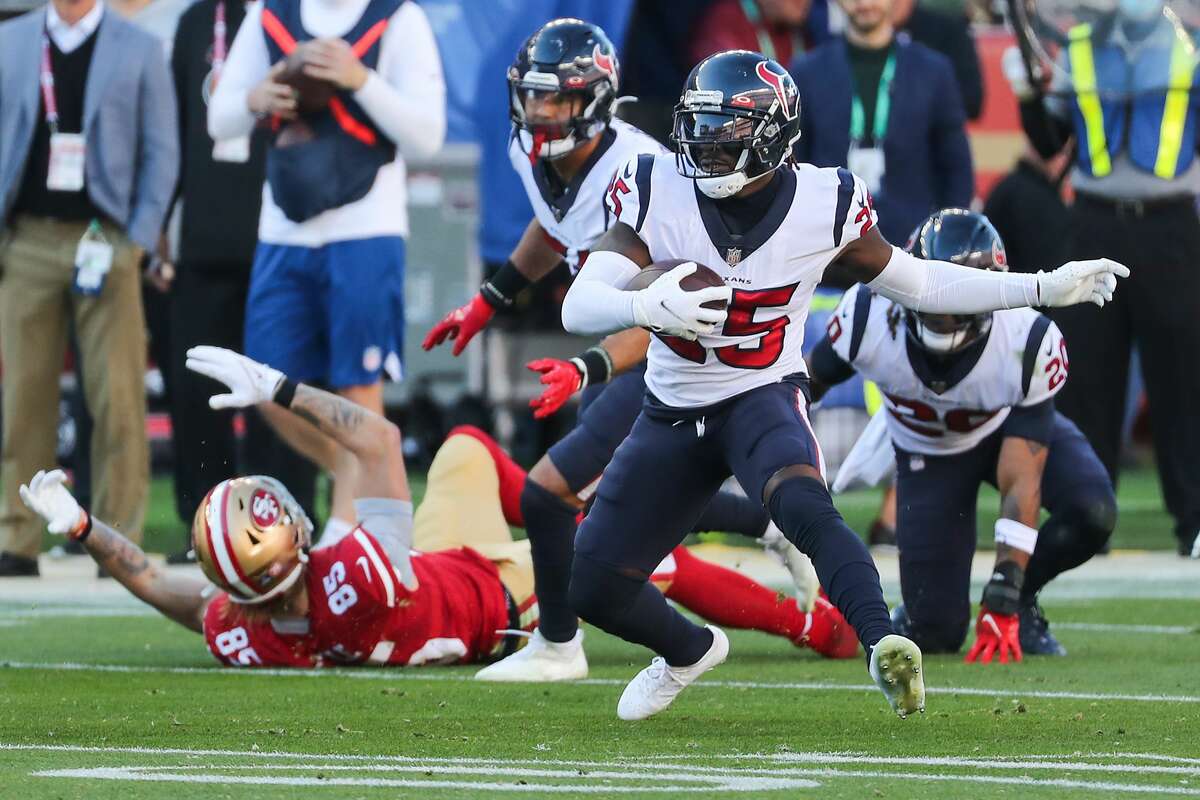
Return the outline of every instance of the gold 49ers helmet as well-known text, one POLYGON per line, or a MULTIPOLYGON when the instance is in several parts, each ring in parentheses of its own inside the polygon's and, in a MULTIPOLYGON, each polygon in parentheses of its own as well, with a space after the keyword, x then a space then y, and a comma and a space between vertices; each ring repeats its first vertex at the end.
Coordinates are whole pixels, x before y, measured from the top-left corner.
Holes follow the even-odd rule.
POLYGON ((294 585, 303 572, 314 526, 298 503, 279 481, 265 476, 249 476, 225 480, 216 485, 204 498, 195 514, 192 529, 193 544, 197 559, 207 577, 216 585, 228 592, 232 601, 245 604, 263 603, 281 595, 294 585))

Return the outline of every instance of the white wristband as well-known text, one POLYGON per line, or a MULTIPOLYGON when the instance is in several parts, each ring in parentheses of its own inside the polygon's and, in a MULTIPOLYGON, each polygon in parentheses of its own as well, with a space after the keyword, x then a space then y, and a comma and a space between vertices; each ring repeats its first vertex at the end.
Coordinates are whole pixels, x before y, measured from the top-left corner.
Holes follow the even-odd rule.
POLYGON ((995 544, 1004 544, 1030 554, 1034 552, 1038 536, 1038 530, 1030 527, 1011 519, 1001 518, 995 522, 995 544))

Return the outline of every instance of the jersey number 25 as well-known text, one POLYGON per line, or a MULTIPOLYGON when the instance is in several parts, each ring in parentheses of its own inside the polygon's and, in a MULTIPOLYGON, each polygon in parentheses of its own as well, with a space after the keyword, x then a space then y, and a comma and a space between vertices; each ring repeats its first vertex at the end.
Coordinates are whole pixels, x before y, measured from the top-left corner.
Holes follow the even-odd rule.
MULTIPOLYGON (((754 347, 727 345, 713 350, 719 361, 728 366, 745 369, 764 369, 775 363, 783 351, 785 330, 792 319, 786 313, 768 320, 754 320, 758 309, 788 306, 799 283, 776 288, 757 290, 733 290, 726 321, 720 333, 727 337, 761 335, 754 347)), ((693 362, 704 364, 708 350, 697 342, 670 336, 658 337, 679 356, 693 362)))

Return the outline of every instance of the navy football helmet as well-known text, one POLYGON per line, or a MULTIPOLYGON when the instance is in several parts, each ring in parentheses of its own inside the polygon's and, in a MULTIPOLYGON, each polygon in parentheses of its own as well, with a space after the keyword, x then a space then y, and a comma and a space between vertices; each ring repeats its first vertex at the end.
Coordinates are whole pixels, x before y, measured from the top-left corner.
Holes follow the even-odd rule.
MULTIPOLYGON (((964 209, 952 208, 936 212, 919 225, 909 238, 904 250, 919 258, 940 260, 980 269, 1003 271, 1008 269, 1003 242, 994 227, 984 215, 964 209)), ((919 345, 930 352, 941 355, 959 352, 988 333, 992 322, 991 313, 969 315, 933 314, 905 309, 907 334, 919 345)))
POLYGON ((753 179, 768 174, 786 163, 800 134, 800 105, 798 91, 788 71, 775 61, 753 51, 735 50, 715 54, 698 63, 690 73, 680 100, 675 109, 672 142, 676 150, 677 169, 682 175, 695 179, 700 190, 707 196, 718 199, 734 195, 753 179))
POLYGON ((577 19, 561 17, 543 25, 521 47, 508 71, 511 121, 522 148, 534 161, 539 158, 556 159, 568 154, 605 129, 611 120, 619 84, 619 68, 614 46, 599 26, 577 19), (555 114, 557 103, 572 103, 569 112, 555 114))

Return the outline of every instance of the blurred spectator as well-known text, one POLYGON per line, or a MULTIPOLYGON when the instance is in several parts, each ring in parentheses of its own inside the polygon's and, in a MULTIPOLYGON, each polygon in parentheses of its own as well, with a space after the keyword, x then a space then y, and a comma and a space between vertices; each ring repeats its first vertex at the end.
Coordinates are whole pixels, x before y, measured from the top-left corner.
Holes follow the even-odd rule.
POLYGON ((1173 516, 1179 553, 1200 558, 1200 413, 1196 413, 1200 392, 1200 320, 1200 218, 1197 207, 1200 95, 1195 90, 1195 43, 1161 1, 1121 3, 1093 24, 1079 24, 1069 29, 1047 96, 1034 91, 1016 47, 1004 53, 1003 69, 1019 100, 1024 131, 1044 158, 1062 152, 1072 137, 1077 141, 1071 178, 1076 197, 1070 213, 1069 256, 1075 259, 1107 256, 1128 265, 1132 273, 1104 309, 1089 305, 1053 310, 1052 317, 1070 344, 1071 377, 1056 401, 1061 411, 1079 426, 1116 482, 1119 465, 1131 349, 1137 345, 1150 408, 1157 464, 1167 511, 1173 516))
POLYGON ((623 48, 619 42, 619 31, 606 27, 621 54, 622 80, 621 93, 636 97, 638 101, 620 105, 617 115, 660 141, 665 146, 669 146, 673 109, 679 98, 685 81, 694 63, 690 58, 691 35, 697 20, 713 0, 677 0, 668 4, 657 0, 639 0, 628 27, 627 42, 623 48))
MULTIPOLYGON (((406 158, 428 158, 440 149, 445 133, 445 97, 441 64, 432 31, 420 4, 400 0, 269 0, 249 7, 208 109, 208 131, 217 141, 249 136, 260 116, 276 117, 266 159, 266 180, 245 321, 244 352, 298 380, 321 383, 369 409, 383 413, 382 375, 400 379, 404 314, 403 271, 408 222, 406 207, 406 158), (315 110, 299 111, 295 90, 276 81, 276 66, 300 45, 304 74, 337 87, 333 98, 315 110)), ((345 521, 354 520, 350 486, 335 487, 333 517, 345 521)), ((301 437, 305 429, 286 413, 272 420, 286 437, 301 437)))
POLYGON ((181 164, 179 194, 182 200, 178 267, 169 307, 171 354, 163 369, 170 374, 172 431, 175 447, 174 486, 177 514, 188 526, 204 494, 218 482, 235 474, 261 472, 303 489, 296 498, 312 516, 316 469, 265 428, 256 412, 246 413, 246 460, 239 470, 232 412, 210 410, 207 399, 219 386, 185 367, 186 349, 203 343, 241 350, 243 327, 265 173, 266 131, 261 129, 247 136, 215 144, 207 131, 207 102, 221 75, 230 46, 246 15, 246 3, 242 0, 199 0, 182 15, 175 34, 171 62, 179 108, 181 164))
POLYGON ((983 107, 984 91, 978 55, 965 8, 960 4, 957 11, 930 8, 916 0, 893 0, 893 20, 896 27, 909 33, 913 40, 946 56, 951 62, 961 94, 967 118, 975 121, 980 115, 983 107))
POLYGON ((691 66, 717 52, 738 49, 756 51, 784 65, 790 64, 795 56, 827 38, 828 22, 823 1, 817 19, 810 19, 814 0, 716 0, 695 26, 689 51, 691 66), (809 34, 810 24, 814 34, 809 34))
MULTIPOLYGON (((960 95, 951 66, 945 57, 895 31, 891 20, 892 0, 840 0, 848 19, 844 38, 830 41, 799 60, 794 75, 801 97, 801 135, 796 152, 798 160, 824 167, 843 166, 861 176, 873 193, 881 231, 889 241, 902 244, 916 226, 933 211, 950 206, 967 207, 973 195, 973 171, 960 95)), ((829 278, 837 283, 836 271, 829 278)))
POLYGON ((0 25, 0 142, 0 358, 4 364, 2 484, 0 503, 0 575, 36 574, 43 525, 19 500, 17 488, 38 470, 54 466, 59 386, 69 322, 74 320, 83 362, 84 391, 95 422, 93 438, 94 511, 137 542, 141 538, 148 484, 144 378, 146 343, 139 291, 144 269, 155 264, 154 251, 177 175, 178 147, 173 90, 159 43, 94 0, 53 0, 52 4, 0 25))
POLYGON ((1064 234, 1069 226, 1069 211, 1062 197, 1066 160, 1065 153, 1048 160, 1044 159, 1030 146, 1019 160, 1013 170, 994 187, 985 204, 984 212, 1004 241, 1009 269, 1018 272, 1035 272, 1070 260, 1064 234))

